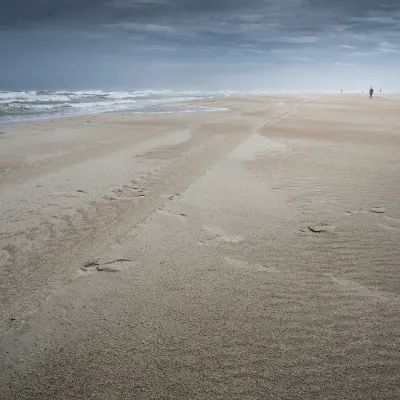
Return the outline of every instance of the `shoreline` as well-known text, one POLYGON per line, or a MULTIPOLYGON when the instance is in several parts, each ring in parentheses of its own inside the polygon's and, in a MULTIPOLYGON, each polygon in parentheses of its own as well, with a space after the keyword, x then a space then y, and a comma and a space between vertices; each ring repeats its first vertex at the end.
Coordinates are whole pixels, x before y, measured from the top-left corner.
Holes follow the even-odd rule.
POLYGON ((62 119, 67 119, 81 117, 88 117, 112 114, 122 115, 129 114, 161 114, 170 113, 193 112, 204 112, 227 111, 229 109, 216 109, 203 107, 193 108, 189 108, 189 105, 186 110, 183 102, 175 105, 159 105, 143 107, 135 109, 128 109, 112 111, 104 111, 96 113, 74 113, 63 115, 52 115, 34 117, 25 119, 21 119, 17 121, 0 121, 0 126, 4 126, 17 125, 31 123, 37 123, 43 121, 54 121, 62 119), (174 110, 168 110, 161 111, 161 109, 172 109, 175 108, 174 110))
MULTIPOLYGON (((215 111, 213 110, 180 110, 178 109, 187 106, 195 107, 197 103, 214 99, 222 99, 231 97, 266 96, 264 97, 299 96, 305 95, 310 96, 358 96, 363 94, 357 93, 312 93, 304 94, 298 93, 294 94, 276 93, 244 93, 235 93, 220 95, 200 97, 193 99, 181 101, 163 102, 159 104, 150 104, 133 108, 127 107, 126 109, 92 112, 83 112, 69 113, 61 115, 39 115, 35 116, 23 115, 16 120, 1 120, 5 117, 0 117, 0 126, 5 126, 32 123, 36 123, 42 121, 55 120, 88 116, 110 114, 149 113, 178 112, 215 111), (172 111, 158 111, 158 109, 163 109, 174 108, 176 109, 172 111)), ((396 100, 400 98, 400 94, 394 93, 386 93, 382 94, 378 93, 374 97, 396 100)))

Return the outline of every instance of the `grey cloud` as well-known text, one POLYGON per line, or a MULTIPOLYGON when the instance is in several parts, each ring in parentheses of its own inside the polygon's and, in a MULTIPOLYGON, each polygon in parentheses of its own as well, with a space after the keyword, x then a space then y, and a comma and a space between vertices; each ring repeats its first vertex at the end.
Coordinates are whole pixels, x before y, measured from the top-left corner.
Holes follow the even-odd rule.
POLYGON ((280 41, 288 43, 300 44, 305 43, 315 43, 319 41, 320 39, 320 37, 316 36, 300 36, 296 37, 284 37, 280 38, 280 41))
POLYGON ((370 54, 381 55, 382 58, 400 62, 397 45, 400 41, 400 4, 398 0, 367 0, 152 0, 1 0, 0 24, 0 45, 3 50, 3 64, 1 72, 3 76, 11 76, 11 71, 17 62, 12 60, 16 51, 19 59, 18 68, 32 58, 36 56, 37 74, 41 73, 47 63, 52 64, 61 77, 69 74, 73 77, 79 67, 89 76, 91 68, 108 71, 113 62, 115 70, 121 72, 112 76, 122 80, 140 65, 149 65, 155 70, 160 70, 167 65, 169 69, 192 66, 194 75, 202 72, 200 65, 229 65, 229 69, 258 66, 260 70, 278 65, 291 69, 303 64, 309 69, 312 60, 316 60, 315 65, 349 66, 355 58, 370 54))
POLYGON ((347 63, 339 62, 335 62, 333 65, 341 67, 351 67, 355 65, 354 63, 347 63))
POLYGON ((354 50, 357 48, 354 46, 348 45, 344 44, 346 45, 341 45, 341 47, 349 50, 354 50))

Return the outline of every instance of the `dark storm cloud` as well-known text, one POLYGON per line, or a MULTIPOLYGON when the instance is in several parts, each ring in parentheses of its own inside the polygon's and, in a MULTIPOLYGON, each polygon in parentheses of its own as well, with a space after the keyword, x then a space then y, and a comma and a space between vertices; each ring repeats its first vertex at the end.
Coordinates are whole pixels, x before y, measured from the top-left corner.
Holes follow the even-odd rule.
MULTIPOLYGON (((1 0, 0 24, 0 43, 6 55, 18 52, 18 56, 12 55, 1 68, 13 68, 13 58, 21 59, 34 52, 66 74, 74 75, 70 61, 73 57, 75 70, 92 70, 94 66, 100 75, 103 67, 108 72, 112 63, 117 65, 120 77, 126 76, 129 70, 126 66, 131 65, 166 71, 170 68, 179 68, 186 73, 192 68, 202 72, 206 70, 205 65, 215 65, 215 70, 236 69, 238 74, 255 73, 255 69, 308 68, 312 65, 352 68, 363 64, 366 56, 378 55, 374 60, 395 64, 399 62, 400 42, 400 2, 395 0, 170 0, 1 0)), ((38 65, 46 61, 37 61, 38 65)))
POLYGON ((67 16, 75 17, 85 10, 90 10, 107 3, 109 1, 95 0, 11 0, 0 0, 1 9, 0 16, 0 24, 3 26, 20 26, 23 24, 32 24, 67 16))
MULTIPOLYGON (((281 37, 292 32, 294 36, 306 37, 323 36, 330 28, 334 33, 335 27, 348 26, 343 31, 357 33, 398 29, 400 22, 399 5, 397 0, 386 0, 384 4, 376 0, 334 0, 248 0, 244 2, 240 0, 12 0, 0 0, 4 3, 0 15, 0 28, 5 29, 23 29, 53 27, 59 30, 79 27, 88 32, 105 29, 108 33, 120 31, 145 34, 150 36, 177 33, 184 37, 189 35, 193 38, 201 33, 220 35, 220 39, 225 39, 227 35, 237 35, 244 38, 281 37)), ((301 38, 292 43, 302 43, 301 38)), ((288 43, 290 39, 280 41, 288 43)))
POLYGON ((0 19, 1 24, 10 26, 23 23, 27 24, 68 18, 85 20, 93 17, 99 21, 117 20, 124 18, 139 21, 154 20, 160 18, 179 20, 186 17, 192 18, 206 16, 210 18, 237 15, 257 15, 271 13, 271 17, 278 16, 291 18, 298 13, 307 12, 312 16, 317 10, 324 11, 336 11, 341 18, 352 17, 364 17, 375 12, 390 16, 393 11, 398 11, 399 5, 397 0, 387 0, 383 3, 376 0, 334 0, 249 0, 245 1, 239 0, 12 0, 1 0, 2 4, 0 19))

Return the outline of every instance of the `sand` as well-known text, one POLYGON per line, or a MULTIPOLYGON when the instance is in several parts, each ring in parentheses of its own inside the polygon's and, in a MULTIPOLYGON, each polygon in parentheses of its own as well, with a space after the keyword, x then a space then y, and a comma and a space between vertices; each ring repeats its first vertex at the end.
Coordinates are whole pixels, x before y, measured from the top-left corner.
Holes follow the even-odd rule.
POLYGON ((196 101, 201 106, 226 107, 231 111, 166 114, 114 114, 79 117, 1 127, 0 146, 1 221, 0 246, 0 399, 400 399, 400 184, 400 102, 385 97, 305 96, 242 96, 196 101))

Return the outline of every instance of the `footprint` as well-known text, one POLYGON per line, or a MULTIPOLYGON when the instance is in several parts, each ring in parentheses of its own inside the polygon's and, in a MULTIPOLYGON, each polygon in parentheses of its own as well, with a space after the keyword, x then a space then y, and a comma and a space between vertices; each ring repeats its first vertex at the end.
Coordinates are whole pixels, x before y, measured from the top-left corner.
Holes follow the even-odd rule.
POLYGON ((106 266, 102 265, 104 266, 98 266, 97 269, 98 272, 105 272, 112 273, 116 273, 122 271, 118 268, 117 268, 106 266))
POLYGON ((211 226, 203 226, 203 228, 209 232, 213 237, 209 238, 205 238, 207 239, 201 241, 201 245, 215 245, 215 242, 239 243, 244 240, 244 236, 242 235, 227 235, 227 234, 222 228, 211 226))
POLYGON ((10 258, 10 255, 8 251, 3 249, 1 249, 0 252, 0 267, 2 267, 6 265, 10 258))
POLYGON ((331 225, 326 223, 322 223, 318 224, 312 224, 308 226, 308 230, 313 233, 328 233, 334 230, 334 226, 331 225))
POLYGON ((199 246, 203 246, 216 248, 220 246, 220 243, 218 243, 217 238, 213 235, 204 235, 202 238, 197 241, 197 243, 199 246))
POLYGON ((170 217, 178 218, 182 220, 187 220, 186 214, 180 213, 182 214, 176 214, 166 210, 161 209, 157 209, 157 213, 163 215, 170 217))
POLYGON ((119 258, 105 262, 101 262, 101 260, 96 260, 89 263, 81 267, 81 271, 88 273, 103 272, 115 273, 123 270, 126 263, 130 263, 131 260, 123 258, 119 258))
POLYGON ((97 270, 97 266, 99 266, 100 265, 98 261, 93 261, 91 262, 90 262, 81 267, 81 271, 86 272, 93 272, 97 270))
POLYGON ((208 226, 204 225, 203 227, 204 229, 218 237, 221 236, 225 236, 226 234, 226 232, 221 228, 213 226, 208 226))
POLYGON ((143 190, 139 190, 137 186, 132 187, 127 185, 125 185, 121 188, 117 188, 112 191, 118 198, 119 199, 124 200, 128 200, 138 198, 146 197, 147 195, 145 191, 143 190))
POLYGON ((353 211, 347 211, 346 210, 345 215, 364 215, 368 213, 368 211, 366 210, 357 210, 353 211))
POLYGON ((269 266, 256 263, 250 263, 242 260, 225 257, 225 259, 229 265, 230 266, 236 268, 251 270, 257 271, 258 272, 262 272, 279 273, 279 270, 274 267, 269 266))
POLYGON ((53 193, 48 196, 50 196, 54 197, 57 196, 69 198, 77 198, 78 196, 79 195, 72 194, 69 192, 53 192, 53 193))
POLYGON ((103 196, 103 199, 109 201, 114 201, 118 199, 116 197, 108 196, 103 196))
POLYGON ((385 211, 385 208, 381 207, 372 207, 370 210, 371 212, 381 214, 385 213, 386 209, 385 211))
POLYGON ((244 240, 244 236, 226 236, 220 237, 217 235, 218 236, 216 240, 219 241, 235 243, 239 243, 243 241, 244 240))

